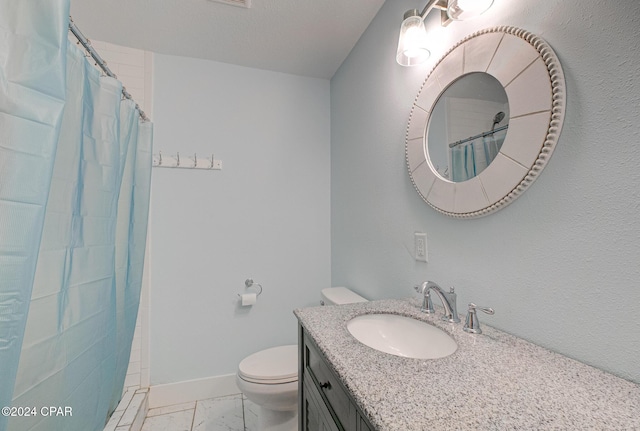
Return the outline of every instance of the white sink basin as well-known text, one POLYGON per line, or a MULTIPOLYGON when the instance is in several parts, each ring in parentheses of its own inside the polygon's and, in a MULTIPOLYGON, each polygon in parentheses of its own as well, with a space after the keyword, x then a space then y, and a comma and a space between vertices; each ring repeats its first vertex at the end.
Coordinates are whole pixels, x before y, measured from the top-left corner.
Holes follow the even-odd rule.
POLYGON ((408 317, 391 314, 369 314, 359 316, 352 319, 347 323, 347 329, 357 340, 374 349, 397 356, 422 359, 435 359, 449 356, 457 350, 457 344, 454 339, 445 332, 431 324, 408 317))

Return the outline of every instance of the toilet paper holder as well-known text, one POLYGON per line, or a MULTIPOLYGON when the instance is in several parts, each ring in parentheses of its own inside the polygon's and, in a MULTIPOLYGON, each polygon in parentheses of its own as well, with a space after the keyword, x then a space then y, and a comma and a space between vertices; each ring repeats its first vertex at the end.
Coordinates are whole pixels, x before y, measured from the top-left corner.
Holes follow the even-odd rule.
MULTIPOLYGON (((263 287, 258 283, 254 283, 253 279, 250 278, 245 280, 245 288, 250 289, 248 288, 256 287, 257 285, 257 289, 256 296, 258 296, 262 293, 263 287)), ((242 298, 241 294, 238 294, 238 297, 242 298)))

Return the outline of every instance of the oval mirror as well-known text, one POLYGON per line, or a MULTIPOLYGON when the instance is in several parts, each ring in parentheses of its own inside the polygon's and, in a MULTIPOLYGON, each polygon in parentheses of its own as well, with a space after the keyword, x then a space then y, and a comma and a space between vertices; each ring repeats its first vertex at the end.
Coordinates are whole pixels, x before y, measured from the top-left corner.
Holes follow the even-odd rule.
POLYGON ((498 27, 477 32, 456 44, 435 66, 425 81, 417 96, 410 115, 406 139, 406 156, 410 177, 418 193, 430 206, 444 214, 460 218, 481 217, 503 208, 517 198, 535 180, 546 164, 554 149, 561 131, 566 103, 564 77, 559 61, 550 46, 540 38, 527 31, 513 27, 498 27))

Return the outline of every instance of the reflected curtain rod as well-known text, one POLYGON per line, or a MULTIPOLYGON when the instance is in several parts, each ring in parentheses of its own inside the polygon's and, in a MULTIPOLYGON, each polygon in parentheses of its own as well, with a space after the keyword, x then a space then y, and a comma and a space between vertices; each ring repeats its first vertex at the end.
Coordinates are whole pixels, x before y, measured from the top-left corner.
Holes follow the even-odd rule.
POLYGON ((498 132, 504 130, 508 128, 508 124, 503 126, 494 129, 494 130, 481 133, 477 135, 458 141, 454 143, 449 144, 449 148, 454 148, 454 147, 475 139, 487 136, 492 135, 496 132, 498 132))
MULTIPOLYGON (((101 68, 107 76, 117 79, 117 77, 108 67, 106 61, 104 61, 91 45, 91 42, 82 33, 75 24, 70 15, 69 20, 69 29, 79 42, 95 61, 97 66, 101 68)), ((122 93, 125 98, 134 102, 142 121, 150 121, 149 119, 132 97, 123 84, 122 93)))

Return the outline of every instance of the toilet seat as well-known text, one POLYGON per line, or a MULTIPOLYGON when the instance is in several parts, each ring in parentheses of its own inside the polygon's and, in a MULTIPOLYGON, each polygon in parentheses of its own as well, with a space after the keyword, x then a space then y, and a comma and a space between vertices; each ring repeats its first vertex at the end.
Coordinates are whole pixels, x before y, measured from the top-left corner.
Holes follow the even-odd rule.
POLYGON ((288 345, 271 348, 257 352, 247 357, 241 361, 238 367, 238 377, 248 382, 260 384, 281 384, 294 382, 298 380, 298 345, 288 345))

